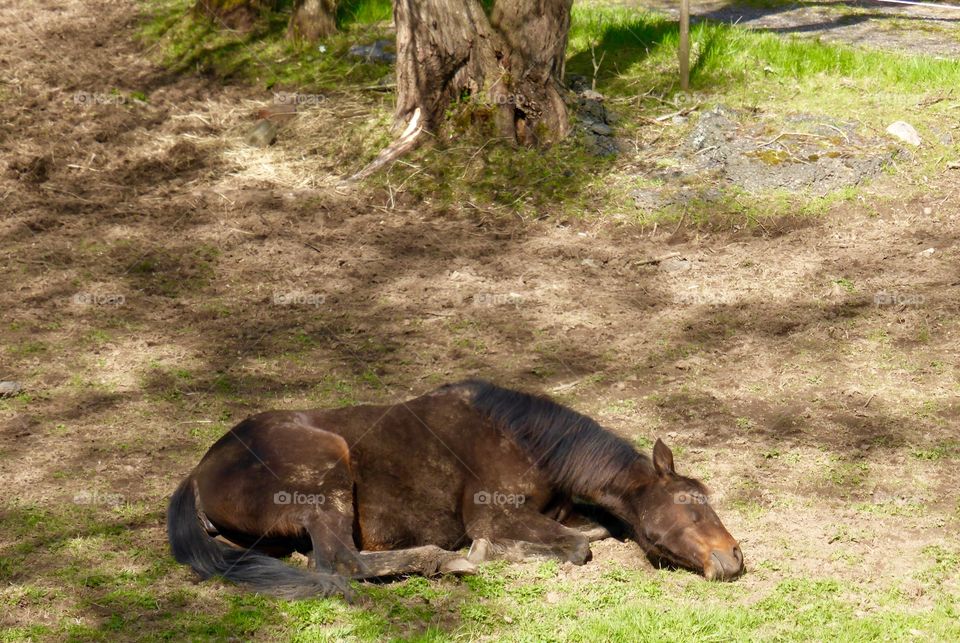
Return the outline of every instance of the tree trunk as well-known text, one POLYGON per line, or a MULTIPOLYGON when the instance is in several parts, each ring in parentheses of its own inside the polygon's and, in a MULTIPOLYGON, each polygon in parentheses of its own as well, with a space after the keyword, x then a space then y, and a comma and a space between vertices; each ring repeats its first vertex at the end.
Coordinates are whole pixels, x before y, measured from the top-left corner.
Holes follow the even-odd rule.
POLYGON ((527 145, 549 143, 565 136, 569 128, 561 84, 572 0, 497 0, 489 19, 478 0, 395 0, 394 14, 397 31, 397 126, 406 126, 419 108, 422 127, 429 131, 437 130, 450 103, 466 95, 492 106, 497 134, 527 145))
POLYGON ((336 33, 336 0, 297 0, 288 27, 288 38, 313 42, 336 33))
POLYGON ((240 31, 249 31, 264 12, 274 8, 276 0, 197 0, 193 10, 195 14, 204 16, 214 21, 219 26, 240 31))

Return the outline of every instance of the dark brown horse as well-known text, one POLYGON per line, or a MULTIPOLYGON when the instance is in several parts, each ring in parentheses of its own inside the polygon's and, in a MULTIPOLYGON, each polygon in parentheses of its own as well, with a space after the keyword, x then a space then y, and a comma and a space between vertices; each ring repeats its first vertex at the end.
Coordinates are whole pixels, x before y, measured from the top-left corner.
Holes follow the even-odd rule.
POLYGON ((652 460, 590 419, 548 399, 473 380, 442 387, 419 398, 391 406, 363 406, 333 410, 265 412, 245 420, 216 442, 174 493, 168 511, 168 534, 174 557, 206 577, 217 575, 275 595, 289 597, 346 592, 347 579, 391 576, 400 574, 469 573, 480 560, 545 556, 581 564, 591 559, 590 541, 610 535, 601 526, 577 529, 565 525, 575 501, 608 511, 649 556, 701 572, 709 579, 732 579, 743 571, 743 558, 738 546, 707 502, 702 483, 675 473, 671 450, 658 439, 652 460), (293 567, 273 558, 297 551, 310 552, 308 569, 293 567), (465 558, 456 550, 472 545, 465 558))

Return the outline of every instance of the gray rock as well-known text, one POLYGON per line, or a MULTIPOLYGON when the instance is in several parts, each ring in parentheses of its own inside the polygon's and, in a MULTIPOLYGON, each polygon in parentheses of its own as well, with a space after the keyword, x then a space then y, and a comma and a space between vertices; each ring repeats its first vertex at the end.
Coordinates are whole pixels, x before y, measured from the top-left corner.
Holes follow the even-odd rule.
POLYGON ((665 272, 680 272, 690 270, 692 266, 690 261, 682 258, 670 258, 659 263, 659 269, 665 272))
POLYGON ((246 144, 256 147, 267 147, 271 145, 276 141, 278 129, 277 124, 270 120, 264 119, 258 122, 248 133, 245 138, 246 144))
POLYGON ((373 43, 368 45, 355 45, 349 49, 348 54, 353 57, 363 59, 369 62, 373 62, 383 64, 392 64, 396 62, 396 53, 390 50, 394 47, 394 42, 387 40, 378 40, 373 43))
POLYGON ((886 132, 906 143, 910 145, 917 146, 921 145, 922 140, 913 126, 903 121, 897 121, 888 126, 886 132))
POLYGON ((0 398, 5 397, 12 397, 18 395, 22 390, 22 386, 19 382, 13 381, 2 381, 0 384, 0 398))
POLYGON ((586 145, 589 152, 595 156, 601 157, 618 155, 621 151, 619 143, 616 138, 609 136, 604 136, 595 134, 588 132, 586 138, 586 145))
POLYGON ((663 200, 658 190, 654 189, 638 189, 631 190, 629 195, 633 200, 636 208, 641 210, 648 211, 656 210, 664 205, 663 200))
POLYGON ((586 99, 581 97, 578 101, 578 114, 581 120, 588 122, 606 123, 607 117, 606 108, 601 101, 586 99))
POLYGON ((609 126, 603 123, 593 123, 590 127, 591 131, 598 135, 605 136, 611 136, 613 133, 613 129, 609 126))
POLYGON ((567 77, 567 86, 574 92, 578 94, 590 89, 589 79, 585 76, 577 74, 569 74, 567 77))

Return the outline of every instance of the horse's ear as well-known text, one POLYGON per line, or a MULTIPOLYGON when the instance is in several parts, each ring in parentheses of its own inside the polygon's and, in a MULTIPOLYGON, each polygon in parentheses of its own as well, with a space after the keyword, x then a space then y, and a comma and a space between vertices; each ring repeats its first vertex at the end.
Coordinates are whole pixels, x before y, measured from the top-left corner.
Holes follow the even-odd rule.
POLYGON ((674 473, 674 463, 672 451, 662 440, 658 438, 654 446, 653 453, 653 462, 655 470, 659 476, 664 476, 669 475, 674 473))

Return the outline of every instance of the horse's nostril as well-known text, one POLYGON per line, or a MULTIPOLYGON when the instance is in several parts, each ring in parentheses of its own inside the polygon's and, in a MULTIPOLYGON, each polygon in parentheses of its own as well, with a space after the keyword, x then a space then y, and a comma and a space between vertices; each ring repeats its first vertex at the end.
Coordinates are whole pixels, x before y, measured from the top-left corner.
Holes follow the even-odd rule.
POLYGON ((715 550, 711 553, 712 571, 711 575, 712 579, 720 579, 727 580, 739 576, 743 569, 743 557, 738 546, 730 550, 715 550))

